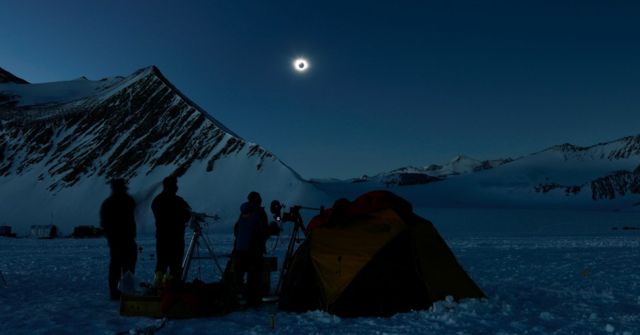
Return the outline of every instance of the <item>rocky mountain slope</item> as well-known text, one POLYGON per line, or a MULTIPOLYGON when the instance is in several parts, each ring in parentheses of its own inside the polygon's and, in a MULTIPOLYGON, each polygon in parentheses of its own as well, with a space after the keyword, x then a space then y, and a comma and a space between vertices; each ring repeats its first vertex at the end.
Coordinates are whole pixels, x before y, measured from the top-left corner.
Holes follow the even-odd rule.
POLYGON ((131 191, 138 202, 141 230, 153 230, 149 206, 150 199, 160 190, 160 181, 170 173, 179 176, 180 192, 195 210, 219 214, 228 222, 234 220, 240 204, 248 192, 255 190, 263 193, 265 201, 276 198, 291 203, 306 202, 314 205, 326 199, 325 195, 300 177, 273 154, 257 144, 244 140, 190 100, 168 81, 157 68, 153 66, 139 70, 127 77, 116 77, 93 81, 82 78, 70 81, 40 84, 26 84, 4 70, 0 77, 3 81, 0 85, 0 210, 3 214, 0 223, 19 227, 23 230, 34 224, 55 224, 68 232, 74 225, 98 223, 98 209, 101 202, 109 193, 107 181, 117 177, 128 179, 131 191))

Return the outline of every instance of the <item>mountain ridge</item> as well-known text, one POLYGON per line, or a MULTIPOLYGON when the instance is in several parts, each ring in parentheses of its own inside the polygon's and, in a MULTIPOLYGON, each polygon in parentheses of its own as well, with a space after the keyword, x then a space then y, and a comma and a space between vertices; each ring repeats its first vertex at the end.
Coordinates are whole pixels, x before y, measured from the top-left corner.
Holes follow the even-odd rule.
POLYGON ((29 84, 27 81, 14 75, 8 71, 1 67, 0 68, 0 83, 8 83, 25 84, 29 84))
MULTIPOLYGON (((464 173, 478 172, 532 156, 553 152, 557 152, 565 154, 574 154, 583 153, 597 149, 601 149, 606 150, 607 146, 622 144, 612 150, 605 152, 603 151, 596 154, 592 153, 592 156, 597 155, 604 159, 605 155, 608 160, 625 159, 635 155, 640 155, 640 134, 626 136, 588 146, 580 146, 569 143, 554 145, 545 149, 523 156, 516 158, 502 158, 496 159, 478 160, 462 154, 457 155, 447 163, 441 164, 429 164, 422 167, 408 166, 395 169, 377 174, 375 176, 400 172, 422 172, 429 173, 438 172, 444 169, 444 167, 461 164, 464 165, 469 165, 473 167, 464 173)), ((445 175, 458 175, 463 173, 448 173, 445 175)), ((432 176, 438 176, 436 173, 432 176)), ((365 179, 371 177, 365 176, 365 179)))
POLYGON ((460 154, 446 164, 431 164, 424 167, 403 167, 374 175, 344 180, 329 180, 317 184, 328 193, 344 190, 351 196, 374 189, 387 189, 412 199, 417 206, 436 207, 533 207, 608 210, 637 210, 640 197, 640 135, 630 135, 588 146, 579 146, 567 143, 552 146, 542 150, 513 159, 477 160, 460 154))

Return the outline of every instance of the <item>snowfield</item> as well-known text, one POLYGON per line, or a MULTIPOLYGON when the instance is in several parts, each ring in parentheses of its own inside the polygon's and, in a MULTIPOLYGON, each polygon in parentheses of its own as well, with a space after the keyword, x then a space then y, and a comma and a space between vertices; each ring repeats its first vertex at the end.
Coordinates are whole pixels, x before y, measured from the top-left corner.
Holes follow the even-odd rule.
MULTIPOLYGON (((618 213, 598 214, 575 212, 575 220, 591 217, 590 228, 576 233, 573 229, 577 224, 564 225, 570 220, 571 214, 556 215, 558 223, 552 225, 553 217, 550 213, 538 214, 548 218, 545 224, 556 228, 528 235, 520 233, 531 227, 534 215, 530 212, 508 212, 498 215, 498 210, 486 212, 484 218, 476 211, 440 210, 431 217, 460 262, 489 298, 484 300, 446 301, 438 302, 429 310, 398 314, 390 318, 364 318, 346 319, 315 311, 299 314, 278 311, 271 305, 244 312, 235 312, 226 316, 187 320, 168 320, 157 333, 164 334, 461 334, 640 334, 640 230, 612 230, 615 224, 639 225, 640 214, 618 213), (490 216, 503 221, 496 227, 512 227, 501 229, 481 229, 477 226, 488 225, 490 216), (473 214, 479 220, 470 223, 467 216, 473 214), (464 226, 477 229, 464 230, 464 226)), ((123 317, 118 314, 119 303, 108 300, 107 279, 108 249, 105 239, 67 239, 45 240, 0 238, 0 269, 6 281, 6 286, 0 279, 0 327, 2 334, 133 334, 161 324, 161 320, 139 317, 123 317)), ((139 238, 139 245, 143 247, 138 259, 137 276, 146 280, 151 280, 154 264, 155 242, 151 234, 139 238)), ((232 235, 210 228, 208 236, 223 264, 232 244, 232 235)), ((203 261, 194 261, 190 274, 208 279, 212 265, 203 261)), ((283 236, 278 242, 271 240, 268 247, 279 255, 286 247, 287 237, 283 236)))

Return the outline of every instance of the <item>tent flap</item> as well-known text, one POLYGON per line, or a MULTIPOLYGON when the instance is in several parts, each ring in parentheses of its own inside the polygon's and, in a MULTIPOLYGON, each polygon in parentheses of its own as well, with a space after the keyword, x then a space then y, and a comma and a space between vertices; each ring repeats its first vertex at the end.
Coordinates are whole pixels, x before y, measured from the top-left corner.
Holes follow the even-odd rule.
POLYGON ((393 210, 387 209, 376 213, 354 219, 347 226, 321 227, 314 229, 310 237, 310 251, 313 263, 323 287, 326 306, 331 305, 359 272, 372 258, 382 248, 400 232, 406 229, 406 224, 393 210))

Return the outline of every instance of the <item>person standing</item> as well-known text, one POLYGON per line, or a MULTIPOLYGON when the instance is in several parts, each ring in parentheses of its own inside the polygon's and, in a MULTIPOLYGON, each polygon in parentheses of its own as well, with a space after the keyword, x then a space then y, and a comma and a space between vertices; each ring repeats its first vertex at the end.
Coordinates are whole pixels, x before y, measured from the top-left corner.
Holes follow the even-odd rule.
POLYGON ((127 185, 124 179, 118 178, 111 181, 112 194, 102 203, 100 210, 100 224, 104 231, 110 250, 110 259, 108 280, 111 300, 119 300, 121 292, 118 289, 118 284, 122 275, 127 272, 135 273, 135 267, 137 259, 136 229, 136 225, 134 212, 136 204, 134 200, 127 192, 127 185))
POLYGON ((191 209, 187 202, 177 194, 178 189, 177 178, 174 176, 168 176, 163 181, 163 190, 159 195, 155 197, 152 203, 152 210, 154 215, 156 228, 156 252, 157 256, 156 275, 154 282, 155 286, 159 287, 167 272, 172 280, 180 280, 182 275, 182 261, 184 253, 184 242, 185 226, 191 216, 191 209))
POLYGON ((236 285, 241 288, 246 298, 247 306, 256 306, 261 303, 262 292, 263 255, 266 250, 265 244, 268 237, 267 233, 268 225, 268 218, 264 209, 261 205, 262 201, 260 194, 256 192, 251 192, 248 196, 248 202, 243 203, 240 208, 241 212, 240 216, 234 227, 235 240, 233 253, 235 278, 236 285), (246 285, 244 285, 244 277, 246 273, 247 278, 246 285))

